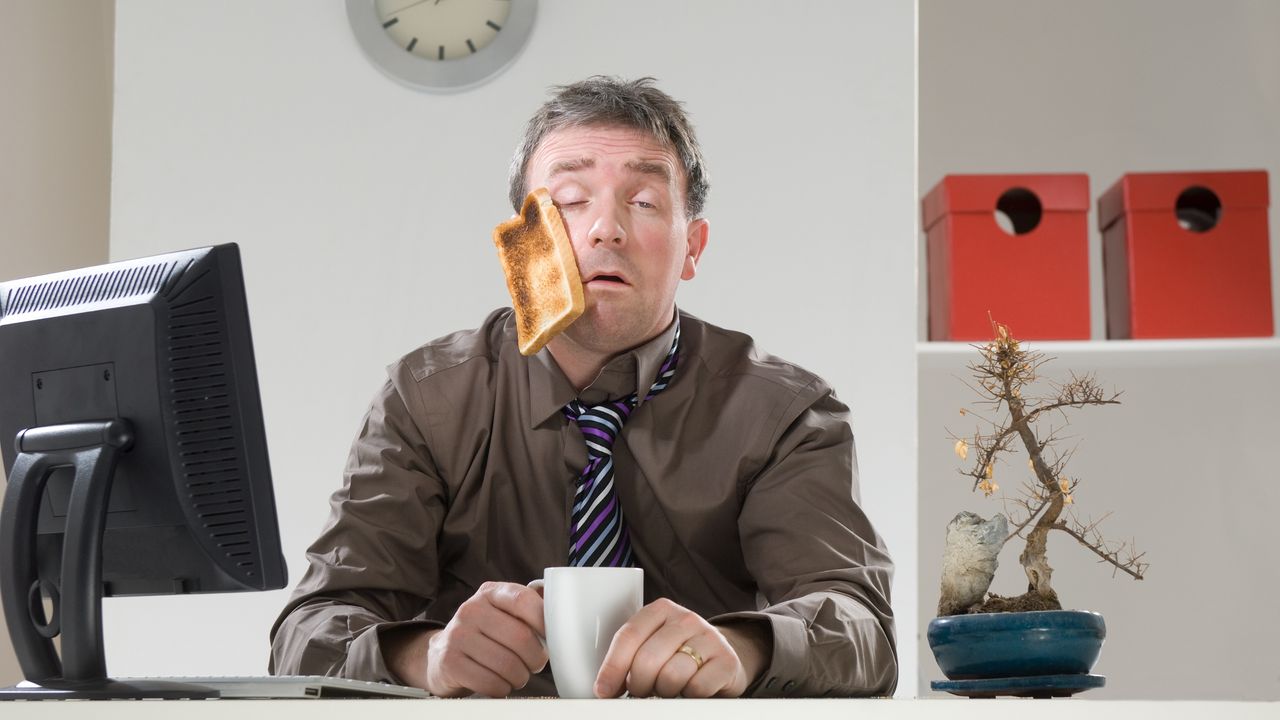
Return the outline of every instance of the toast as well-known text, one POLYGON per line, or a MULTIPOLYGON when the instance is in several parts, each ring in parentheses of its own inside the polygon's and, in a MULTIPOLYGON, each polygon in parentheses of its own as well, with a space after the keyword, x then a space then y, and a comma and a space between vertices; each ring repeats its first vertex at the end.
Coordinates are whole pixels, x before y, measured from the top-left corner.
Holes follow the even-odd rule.
POLYGON ((527 196, 520 215, 498 225, 493 233, 515 312, 519 352, 526 357, 536 353, 585 311, 585 298, 574 252, 560 214, 545 188, 537 188, 527 196))

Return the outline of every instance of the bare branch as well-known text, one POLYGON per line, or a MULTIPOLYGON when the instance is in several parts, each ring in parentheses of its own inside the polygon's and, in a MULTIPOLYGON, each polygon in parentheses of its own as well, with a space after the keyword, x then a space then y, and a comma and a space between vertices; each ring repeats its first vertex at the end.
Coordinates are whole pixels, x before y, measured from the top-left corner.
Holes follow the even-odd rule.
POLYGON ((1142 580, 1149 564, 1141 561, 1145 553, 1134 554, 1129 543, 1125 543, 1112 551, 1095 531, 1092 539, 1078 528, 1069 526, 1064 520, 1053 524, 1053 529, 1062 531, 1074 538, 1082 545, 1099 556, 1100 561, 1113 565, 1117 570, 1125 572, 1137 580, 1142 580), (1129 557, 1121 560, 1120 553, 1129 548, 1129 557))
POLYGON ((1045 496, 1037 507, 1031 509, 1030 502, 1024 500, 1020 501, 1024 506, 1028 513, 1026 520, 1016 526, 1006 539, 1005 542, 1015 536, 1021 536, 1021 531, 1034 520, 1047 505, 1050 498, 1045 496))

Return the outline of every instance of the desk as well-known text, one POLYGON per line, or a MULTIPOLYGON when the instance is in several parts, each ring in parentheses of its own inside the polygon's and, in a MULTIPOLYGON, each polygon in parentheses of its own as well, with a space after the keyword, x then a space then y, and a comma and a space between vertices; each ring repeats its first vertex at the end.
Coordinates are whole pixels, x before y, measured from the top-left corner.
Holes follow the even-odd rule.
POLYGON ((54 702, 6 702, 0 709, 5 720, 48 719, 85 720, 209 720, 261 718, 276 720, 394 720, 516 718, 523 720, 598 720, 602 715, 610 720, 675 720, 732 717, 736 720, 783 720, 788 718, 846 720, 1001 720, 1082 720, 1131 720, 1138 717, 1165 720, 1274 720, 1280 716, 1280 702, 1170 701, 1092 701, 1081 698, 1050 700, 968 700, 924 699, 813 700, 791 699, 745 700, 657 700, 653 699, 593 700, 441 700, 274 700, 54 702))

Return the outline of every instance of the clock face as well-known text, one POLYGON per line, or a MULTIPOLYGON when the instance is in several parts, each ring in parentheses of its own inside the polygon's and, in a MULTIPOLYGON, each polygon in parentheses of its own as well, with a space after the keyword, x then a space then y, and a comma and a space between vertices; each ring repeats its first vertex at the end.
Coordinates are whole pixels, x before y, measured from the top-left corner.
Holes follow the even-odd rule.
POLYGON ((532 34, 538 0, 346 0, 347 16, 358 44, 370 61, 390 77, 414 89, 444 93, 463 91, 476 86, 499 74, 515 60, 532 34))
POLYGON ((512 5, 511 0, 376 0, 376 12, 384 30, 397 45, 416 56, 434 61, 449 61, 463 59, 478 52, 495 41, 511 15, 512 5))

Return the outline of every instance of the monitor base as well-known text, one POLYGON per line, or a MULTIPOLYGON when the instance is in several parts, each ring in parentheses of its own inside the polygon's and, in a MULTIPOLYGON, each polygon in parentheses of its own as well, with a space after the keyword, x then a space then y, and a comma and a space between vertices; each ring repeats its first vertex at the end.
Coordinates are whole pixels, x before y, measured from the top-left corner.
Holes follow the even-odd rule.
POLYGON ((123 682, 107 680, 70 682, 60 681, 48 681, 44 686, 24 681, 16 686, 0 689, 0 701, 13 700, 103 700, 136 699, 215 699, 221 697, 217 690, 201 685, 174 682, 154 681, 139 681, 123 682))

